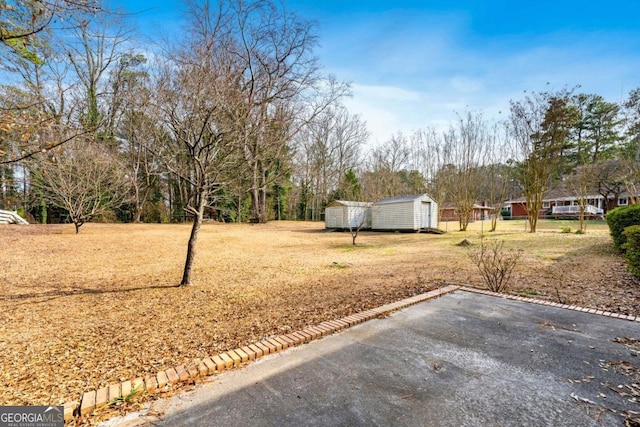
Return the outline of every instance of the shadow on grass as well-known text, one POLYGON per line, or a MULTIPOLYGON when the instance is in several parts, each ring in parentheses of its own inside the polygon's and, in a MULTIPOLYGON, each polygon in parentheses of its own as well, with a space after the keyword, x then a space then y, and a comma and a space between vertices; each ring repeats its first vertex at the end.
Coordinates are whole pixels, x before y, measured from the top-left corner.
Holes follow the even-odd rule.
POLYGON ((26 293, 13 295, 4 295, 0 296, 0 301, 25 301, 16 305, 47 302, 60 298, 81 295, 117 294, 130 292, 151 290, 156 289, 163 289, 178 288, 180 285, 154 285, 156 286, 137 287, 118 289, 110 289, 106 290, 91 288, 76 287, 72 289, 56 290, 41 292, 26 293), (27 301, 33 299, 36 301, 27 301))

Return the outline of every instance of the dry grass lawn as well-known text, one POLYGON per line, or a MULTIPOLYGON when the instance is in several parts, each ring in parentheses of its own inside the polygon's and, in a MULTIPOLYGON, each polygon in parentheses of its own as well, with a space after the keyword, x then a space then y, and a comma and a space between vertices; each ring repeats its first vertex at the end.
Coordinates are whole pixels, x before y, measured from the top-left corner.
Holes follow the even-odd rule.
MULTIPOLYGON (((178 288, 190 225, 118 225, 86 224, 76 236, 72 225, 0 226, 0 329, 0 405, 57 404, 78 399, 86 391, 167 368, 322 321, 341 317, 451 283, 484 286, 463 247, 455 245, 465 238, 478 245, 481 224, 473 224, 467 233, 452 231, 443 235, 362 232, 354 248, 349 233, 325 232, 322 223, 273 222, 265 225, 231 224, 206 224, 200 232, 193 287, 178 288)), ((489 238, 505 239, 505 248, 524 248, 524 255, 512 281, 511 291, 546 299, 630 314, 640 315, 640 287, 626 271, 623 261, 612 250, 606 224, 591 225, 586 235, 562 234, 559 227, 570 223, 544 222, 538 234, 525 233, 522 221, 504 221, 489 238)), ((455 223, 446 224, 447 229, 455 231, 455 223)))

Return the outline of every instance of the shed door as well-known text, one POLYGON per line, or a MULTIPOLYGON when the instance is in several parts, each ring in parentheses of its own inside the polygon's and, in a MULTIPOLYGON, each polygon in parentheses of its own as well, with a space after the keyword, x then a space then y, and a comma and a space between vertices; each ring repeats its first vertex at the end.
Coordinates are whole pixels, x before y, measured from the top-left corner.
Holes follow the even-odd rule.
POLYGON ((427 227, 431 227, 431 203, 429 202, 422 202, 421 205, 421 225, 420 223, 421 228, 427 227))

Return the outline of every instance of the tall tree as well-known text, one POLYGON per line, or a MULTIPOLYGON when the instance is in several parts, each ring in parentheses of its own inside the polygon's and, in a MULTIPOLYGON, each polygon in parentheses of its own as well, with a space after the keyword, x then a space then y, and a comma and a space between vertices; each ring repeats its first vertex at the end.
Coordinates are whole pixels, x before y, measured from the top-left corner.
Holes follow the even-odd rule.
POLYGON ((362 182, 364 194, 366 200, 378 200, 384 198, 402 195, 405 193, 400 173, 403 170, 407 169, 410 152, 407 139, 401 132, 393 134, 390 139, 373 149, 370 154, 366 172, 364 173, 362 182))
MULTIPOLYGON (((152 98, 156 121, 166 130, 169 137, 164 152, 159 152, 169 170, 181 181, 188 184, 184 208, 193 218, 182 280, 179 285, 186 286, 191 284, 198 234, 203 221, 205 208, 213 202, 216 195, 223 187, 232 136, 237 137, 230 114, 235 105, 235 88, 237 76, 234 72, 235 63, 228 54, 228 41, 223 34, 210 34, 205 38, 196 32, 177 50, 170 55, 170 60, 162 69, 157 79, 152 98)), ((200 10, 194 7, 191 11, 191 17, 196 23, 200 16, 200 10)), ((212 28, 217 28, 220 23, 215 23, 212 28)))
POLYGON ((570 93, 566 90, 555 92, 532 93, 519 101, 511 101, 510 114, 510 136, 514 145, 515 154, 519 161, 516 170, 516 177, 523 189, 525 195, 527 215, 530 232, 536 232, 538 218, 542 205, 544 192, 548 189, 563 160, 562 153, 567 143, 567 139, 571 128, 577 120, 577 115, 574 109, 570 109, 569 100, 570 93))
POLYGON ((143 211, 153 191, 159 190, 161 172, 157 161, 153 157, 152 152, 167 139, 166 129, 158 126, 149 111, 151 94, 150 81, 148 71, 143 67, 147 59, 142 55, 125 54, 118 62, 117 66, 111 71, 109 104, 105 127, 118 141, 117 145, 127 169, 132 194, 131 203, 132 222, 141 222, 143 211))
POLYGON ((578 214, 579 228, 582 233, 586 232, 586 215, 588 203, 588 199, 592 192, 596 181, 596 175, 599 170, 598 164, 592 163, 587 163, 577 167, 574 173, 566 178, 566 182, 568 186, 572 191, 576 198, 578 209, 578 214))
POLYGON ((444 141, 442 134, 437 132, 433 129, 420 129, 413 133, 410 139, 410 154, 408 167, 413 170, 417 170, 425 178, 426 184, 426 190, 433 199, 438 203, 440 211, 438 218, 441 218, 444 211, 446 201, 450 194, 450 188, 453 183, 452 164, 453 161, 451 155, 450 148, 444 141))
POLYGON ((270 0, 220 0, 215 8, 209 0, 192 1, 193 9, 198 11, 198 18, 192 30, 209 39, 213 34, 227 41, 219 46, 233 58, 236 72, 237 103, 233 112, 235 119, 236 137, 251 186, 249 190, 252 214, 257 222, 266 222, 268 218, 267 203, 267 193, 270 185, 277 181, 279 173, 289 172, 275 165, 282 165, 291 151, 290 142, 304 121, 308 121, 346 93, 346 86, 324 78, 319 74, 317 59, 313 51, 317 44, 314 22, 305 20, 288 11, 283 5, 270 0))
POLYGON ((620 129, 622 122, 620 115, 620 108, 617 104, 608 102, 600 95, 579 94, 572 98, 572 103, 576 105, 578 117, 571 135, 575 141, 575 162, 577 166, 608 160, 615 156, 618 144, 621 140, 620 129))
MULTIPOLYGON (((110 89, 107 83, 107 78, 110 70, 115 67, 122 66, 121 58, 127 58, 123 47, 128 40, 128 36, 125 30, 116 22, 110 22, 112 17, 104 14, 99 14, 73 30, 75 42, 67 44, 67 56, 75 72, 75 76, 82 86, 82 93, 79 97, 83 106, 80 121, 85 129, 92 131, 98 131, 103 124, 113 125, 118 103, 111 102, 101 108, 101 101, 107 98, 110 89)), ((100 131, 100 138, 107 139, 113 137, 114 131, 112 127, 103 127, 100 131)))
POLYGON ((465 232, 472 217, 473 209, 481 194, 482 186, 481 176, 482 168, 487 163, 487 153, 492 150, 491 142, 487 127, 481 115, 468 112, 465 116, 458 119, 456 126, 452 125, 444 137, 445 142, 448 146, 447 150, 451 155, 451 159, 454 170, 453 182, 449 189, 449 196, 455 207, 459 220, 460 230, 465 232))
POLYGON ((337 196, 336 190, 340 189, 347 172, 358 168, 361 162, 360 153, 361 148, 368 138, 368 133, 365 124, 358 115, 352 115, 343 107, 338 105, 327 109, 313 119, 296 135, 295 142, 296 149, 295 159, 298 179, 307 183, 312 200, 308 201, 314 219, 318 220, 325 205, 331 201, 331 195, 337 196))
POLYGON ((506 200, 512 182, 513 172, 509 164, 505 162, 505 153, 508 153, 508 144, 506 139, 504 122, 493 126, 489 136, 489 145, 487 151, 487 164, 481 168, 480 177, 481 197, 483 202, 486 202, 490 215, 491 225, 490 232, 496 231, 498 222, 504 203, 506 200))

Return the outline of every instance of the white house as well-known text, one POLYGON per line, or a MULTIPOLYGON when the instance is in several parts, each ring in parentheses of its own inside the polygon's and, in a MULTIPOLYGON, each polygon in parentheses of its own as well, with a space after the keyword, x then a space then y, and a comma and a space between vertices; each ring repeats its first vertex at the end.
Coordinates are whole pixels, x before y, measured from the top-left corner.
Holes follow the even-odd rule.
POLYGON ((437 227, 438 223, 438 206, 436 201, 427 194, 418 195, 404 196, 385 199, 378 201, 373 204, 371 209, 372 225, 372 230, 419 231, 425 229, 433 229, 437 227))
POLYGON ((365 202, 359 202, 338 200, 329 204, 325 209, 325 228, 330 229, 371 229, 371 203, 365 202))

